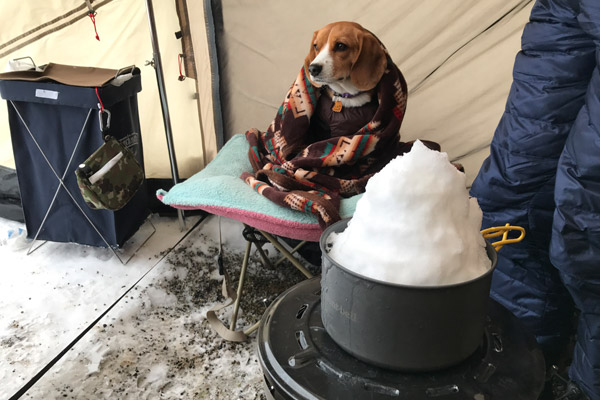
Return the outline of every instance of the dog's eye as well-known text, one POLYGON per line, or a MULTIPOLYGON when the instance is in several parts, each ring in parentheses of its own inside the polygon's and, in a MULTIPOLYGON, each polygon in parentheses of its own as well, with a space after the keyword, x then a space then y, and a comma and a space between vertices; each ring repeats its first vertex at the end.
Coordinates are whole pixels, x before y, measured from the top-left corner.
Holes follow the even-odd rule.
POLYGON ((312 45, 314 46, 313 47, 315 51, 318 51, 318 47, 316 43, 312 45))
POLYGON ((334 47, 334 51, 343 51, 347 49, 349 47, 345 44, 340 42, 336 42, 334 47))

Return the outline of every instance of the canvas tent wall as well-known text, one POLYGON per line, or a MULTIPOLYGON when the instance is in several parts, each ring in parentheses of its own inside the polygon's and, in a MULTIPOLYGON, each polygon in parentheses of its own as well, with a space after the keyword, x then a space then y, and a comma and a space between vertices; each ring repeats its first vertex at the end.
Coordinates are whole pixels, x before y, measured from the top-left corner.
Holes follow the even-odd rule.
MULTIPOLYGON (((96 40, 92 22, 87 15, 88 8, 84 0, 51 0, 45 1, 26 0, 18 2, 0 2, 0 21, 3 27, 0 31, 0 69, 4 69, 10 59, 29 56, 38 64, 54 63, 91 66, 117 69, 134 64, 142 69, 142 91, 139 96, 140 119, 144 145, 144 157, 146 161, 146 174, 148 178, 167 178, 171 176, 166 142, 155 74, 151 66, 144 66, 153 56, 145 2, 140 0, 98 0, 90 2, 96 13, 96 24, 100 40, 96 40)), ((212 117, 200 118, 200 109, 208 115, 212 115, 211 77, 210 63, 200 63, 198 67, 198 79, 179 80, 178 54, 182 52, 182 43, 175 35, 180 28, 175 1, 153 1, 170 112, 180 176, 188 177, 202 168, 208 159, 216 154, 216 136, 212 117), (203 138, 202 131, 207 133, 203 138)), ((208 60, 208 47, 206 38, 202 2, 190 2, 189 12, 195 14, 190 18, 201 22, 190 27, 192 36, 197 44, 194 50, 198 60, 208 60)), ((6 102, 2 101, 0 105, 0 165, 14 167, 7 116, 6 102)))
POLYGON ((473 180, 486 156, 493 133, 503 111, 512 78, 511 73, 515 57, 520 48, 520 39, 523 28, 528 19, 533 0, 426 0, 332 1, 306 0, 301 3, 275 0, 255 1, 224 1, 214 2, 220 6, 222 13, 215 12, 217 25, 223 29, 217 36, 221 74, 225 135, 240 133, 252 127, 265 130, 273 118, 287 91, 302 65, 314 31, 332 21, 345 20, 358 22, 378 36, 402 71, 408 83, 409 92, 407 112, 401 130, 402 140, 427 139, 437 141, 451 158, 460 162, 465 166, 469 183, 473 180))
MULTIPOLYGON (((520 36, 534 1, 528 0, 421 0, 337 1, 307 0, 301 3, 277 0, 243 0, 161 1, 154 3, 180 175, 185 178, 200 170, 215 154, 220 140, 220 106, 214 102, 214 90, 221 96, 224 140, 253 127, 266 129, 303 62, 313 31, 332 21, 347 20, 359 22, 379 37, 403 72, 409 84, 408 110, 401 131, 403 140, 422 138, 439 142, 450 157, 464 164, 471 182, 486 156, 493 132, 502 112, 510 85, 512 65, 520 44, 520 36), (180 30, 175 3, 182 3, 187 13, 195 55, 197 80, 178 81, 177 55, 183 51, 173 33, 180 30), (211 62, 211 56, 218 56, 218 69, 211 62), (215 32, 216 44, 209 40, 215 32)), ((4 28, 0 31, 0 68, 10 59, 29 55, 40 63, 53 62, 114 68, 135 63, 142 68, 143 89, 139 97, 144 151, 148 178, 166 178, 171 175, 154 71, 143 64, 152 57, 145 6, 142 0, 97 0, 92 3, 97 10, 96 22, 101 41, 96 41, 84 1, 70 0, 0 2, 0 19, 4 28), (36 39, 16 49, 11 40, 41 26, 50 34, 27 36, 36 39)), ((0 165, 12 165, 5 103, 0 102, 0 165)))

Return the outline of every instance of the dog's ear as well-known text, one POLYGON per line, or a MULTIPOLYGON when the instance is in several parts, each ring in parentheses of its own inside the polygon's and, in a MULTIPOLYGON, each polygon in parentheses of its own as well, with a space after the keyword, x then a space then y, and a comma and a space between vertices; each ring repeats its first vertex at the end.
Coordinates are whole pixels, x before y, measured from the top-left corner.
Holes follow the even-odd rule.
POLYGON ((379 41, 374 35, 369 32, 362 32, 359 36, 360 49, 358 57, 352 67, 350 74, 350 78, 353 84, 360 90, 369 90, 375 87, 383 75, 387 66, 387 60, 386 55, 379 41))
POLYGON ((310 64, 314 59, 316 57, 317 53, 314 47, 314 44, 317 37, 317 35, 319 31, 315 31, 313 35, 313 37, 310 43, 310 47, 308 55, 305 58, 304 65, 305 71, 308 77, 308 68, 310 64))

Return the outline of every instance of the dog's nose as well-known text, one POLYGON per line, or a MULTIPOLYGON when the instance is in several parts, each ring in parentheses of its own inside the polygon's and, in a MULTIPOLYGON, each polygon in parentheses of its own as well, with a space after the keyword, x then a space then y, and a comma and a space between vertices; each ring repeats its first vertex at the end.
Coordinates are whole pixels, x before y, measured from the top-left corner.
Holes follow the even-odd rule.
POLYGON ((322 70, 322 65, 320 64, 310 64, 308 69, 309 69, 310 74, 313 76, 318 76, 322 70))

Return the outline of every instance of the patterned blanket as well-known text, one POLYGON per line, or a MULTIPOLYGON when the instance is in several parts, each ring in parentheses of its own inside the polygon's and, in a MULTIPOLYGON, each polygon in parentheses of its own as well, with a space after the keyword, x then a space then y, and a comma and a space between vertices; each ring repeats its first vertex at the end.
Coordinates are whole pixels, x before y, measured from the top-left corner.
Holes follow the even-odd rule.
POLYGON ((278 204, 292 209, 316 214, 322 229, 340 219, 338 211, 341 196, 347 197, 363 192, 368 179, 395 157, 410 150, 411 144, 400 142, 399 131, 406 107, 407 91, 406 83, 399 69, 388 56, 387 69, 375 90, 379 104, 372 120, 352 135, 336 136, 332 131, 332 137, 314 142, 310 130, 310 123, 322 90, 311 83, 303 67, 288 92, 273 121, 265 133, 253 128, 245 133, 250 146, 249 157, 255 173, 244 173, 241 177, 259 193, 278 204))

